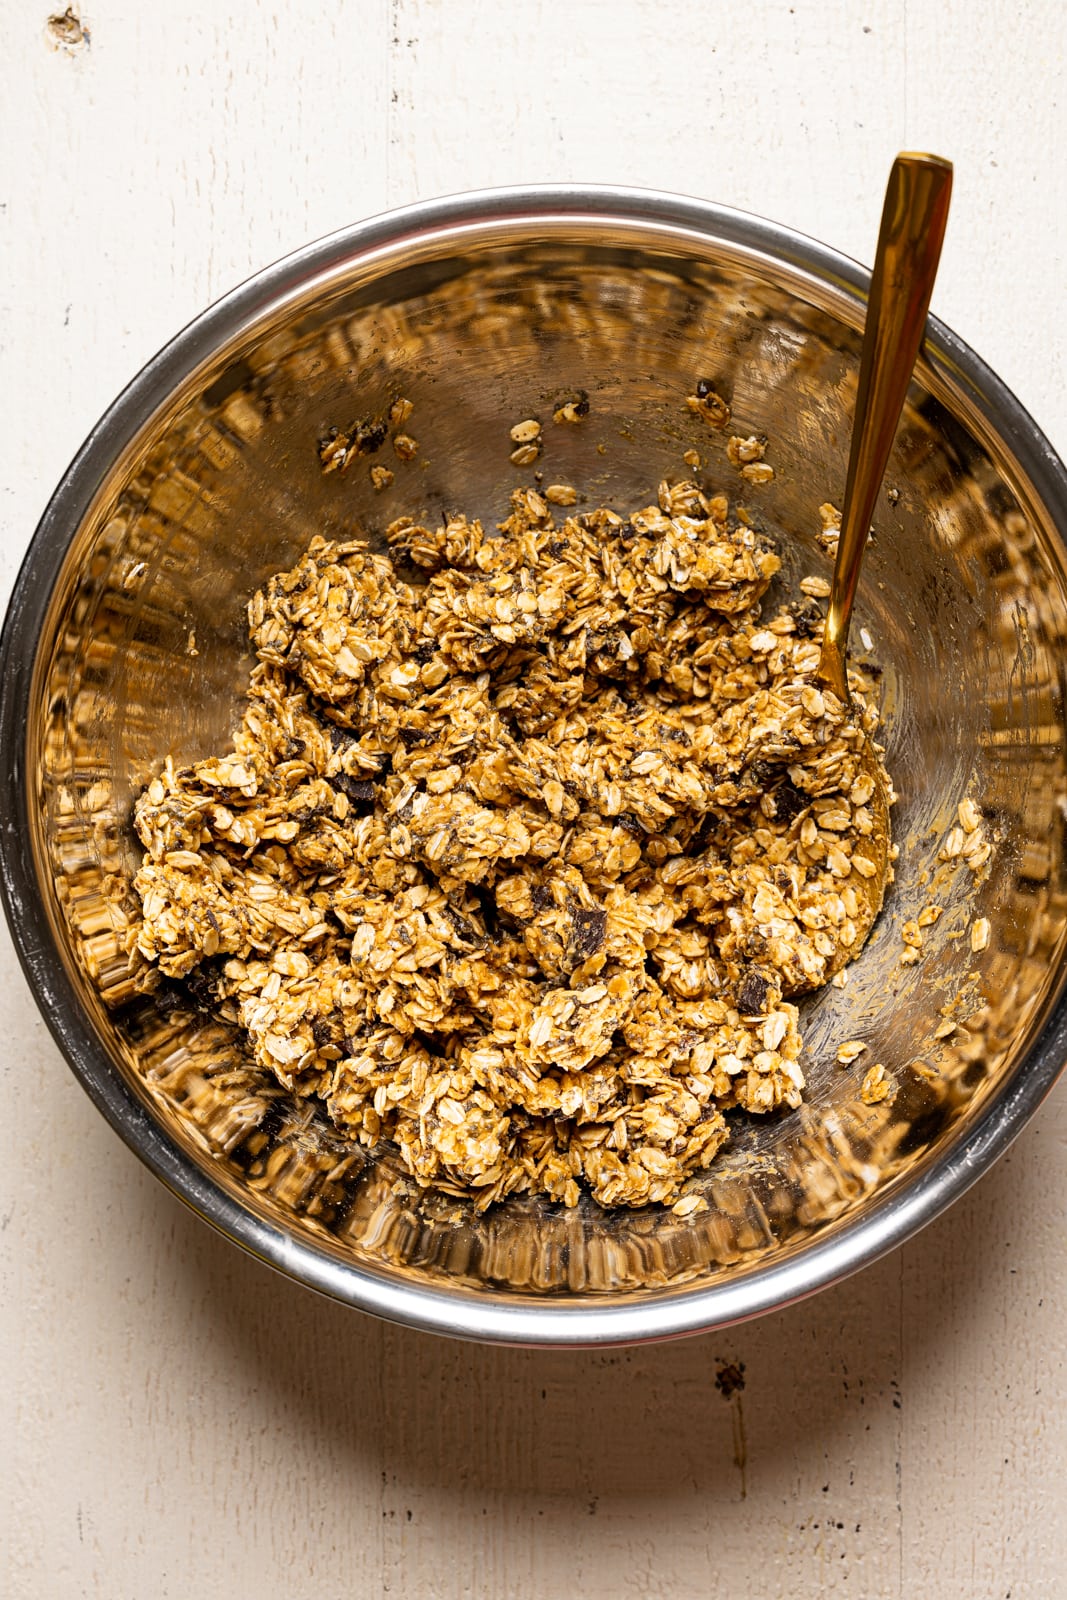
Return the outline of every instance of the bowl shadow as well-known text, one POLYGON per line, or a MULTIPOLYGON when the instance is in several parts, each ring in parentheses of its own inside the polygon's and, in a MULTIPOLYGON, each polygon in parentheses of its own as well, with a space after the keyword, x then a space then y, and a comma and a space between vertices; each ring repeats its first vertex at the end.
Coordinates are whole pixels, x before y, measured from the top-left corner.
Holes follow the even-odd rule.
POLYGON ((595 1511, 602 1495, 619 1505, 693 1492, 723 1505, 749 1494, 788 1499, 798 1486, 828 1480, 869 1431, 878 1431, 888 1454, 898 1462, 908 1373, 921 1373, 926 1384, 950 1373, 961 1329, 981 1322, 992 1273, 1003 1269, 981 1244, 992 1227, 1023 1242, 1013 1270, 1025 1270, 1035 1198, 1054 1181, 1055 1140, 1038 1139, 1032 1129, 975 1190, 904 1247, 849 1280, 799 1304, 742 1326, 669 1344, 620 1349, 563 1351, 473 1345, 388 1325, 315 1295, 231 1246, 147 1180, 142 1239, 173 1237, 169 1293, 197 1306, 202 1338, 216 1363, 251 1387, 296 1457, 320 1456, 355 1484, 381 1478, 383 1497, 416 1498, 427 1491, 461 1502, 492 1499, 494 1505, 560 1497, 595 1511))

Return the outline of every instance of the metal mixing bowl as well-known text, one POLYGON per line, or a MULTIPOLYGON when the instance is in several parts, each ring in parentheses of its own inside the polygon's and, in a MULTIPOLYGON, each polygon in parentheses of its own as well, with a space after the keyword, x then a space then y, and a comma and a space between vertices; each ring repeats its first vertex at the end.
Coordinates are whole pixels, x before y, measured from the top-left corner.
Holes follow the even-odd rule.
POLYGON ((809 1097, 802 1111, 745 1121, 704 1183, 708 1209, 684 1220, 662 1209, 605 1213, 586 1200, 573 1212, 521 1198, 479 1215, 408 1185, 387 1150, 371 1161, 254 1070, 236 1037, 197 1010, 167 1009, 140 989, 124 951, 123 898, 139 857, 130 826, 131 799, 168 752, 186 763, 226 741, 248 668, 244 602, 269 573, 292 562, 314 534, 364 529, 372 542, 390 518, 456 506, 493 520, 529 474, 510 465, 508 426, 529 414, 546 420, 545 472, 621 509, 649 503, 661 478, 687 476, 682 451, 701 451, 705 481, 729 490, 779 542, 787 582, 828 568, 817 507, 842 495, 867 274, 823 246, 756 218, 655 193, 563 188, 495 192, 417 206, 335 234, 264 271, 200 317, 146 367, 96 427, 48 506, 18 579, 0 645, 0 843, 6 905, 27 978, 72 1069, 114 1127, 160 1178, 214 1226, 291 1277, 376 1314, 459 1336, 533 1344, 630 1342, 707 1329, 792 1301, 869 1262, 945 1208, 1006 1148, 1054 1081, 1065 1056, 1064 958, 1067 913, 1063 842, 1067 477, 1045 439, 1009 392, 950 331, 932 321, 879 506, 852 637, 882 666, 888 759, 898 790, 899 874, 873 938, 845 984, 804 1003, 809 1097), (365 467, 324 477, 315 446, 327 429, 382 410, 397 392, 412 398, 420 456, 377 496, 365 467), (683 403, 703 376, 730 398, 736 431, 767 434, 774 483, 750 488, 728 466, 722 444, 683 403), (977 799, 996 850, 981 877, 938 856, 965 793, 977 799), (901 966, 901 924, 932 899, 945 906, 917 965, 901 966), (576 427, 552 427, 552 404, 579 387, 590 394, 591 414, 576 427), (869 1064, 883 1063, 893 1090, 872 1106, 858 1092, 869 1064), (833 1060, 838 1041, 859 1034, 871 1048, 848 1070, 833 1060), (970 928, 988 918, 989 945, 973 954, 970 928))

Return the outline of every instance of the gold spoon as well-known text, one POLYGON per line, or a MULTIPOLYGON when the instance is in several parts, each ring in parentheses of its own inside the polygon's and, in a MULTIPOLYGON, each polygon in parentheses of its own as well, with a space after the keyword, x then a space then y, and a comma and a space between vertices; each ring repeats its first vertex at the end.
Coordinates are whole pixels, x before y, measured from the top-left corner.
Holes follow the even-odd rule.
MULTIPOLYGON (((859 574, 875 505, 926 326, 927 313, 945 232, 952 184, 952 163, 931 154, 906 152, 896 157, 888 180, 868 300, 842 518, 817 679, 849 709, 853 708, 847 680, 847 640, 859 574)), ((838 949, 828 965, 827 977, 856 955, 879 912, 890 873, 889 807, 883 771, 870 741, 862 734, 861 770, 874 784, 869 806, 875 826, 866 848, 877 870, 866 879, 853 872, 852 879, 862 909, 853 919, 858 937, 850 947, 838 949)))

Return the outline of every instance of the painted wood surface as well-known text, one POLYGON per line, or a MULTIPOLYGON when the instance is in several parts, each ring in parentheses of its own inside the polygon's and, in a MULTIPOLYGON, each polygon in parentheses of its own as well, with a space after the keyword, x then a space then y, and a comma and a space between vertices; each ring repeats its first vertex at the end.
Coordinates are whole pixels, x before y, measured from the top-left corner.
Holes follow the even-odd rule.
MULTIPOLYGON (((140 1168, 77 1089, 39 1020, 4 932, 0 934, 0 1071, 5 1157, 0 1166, 0 1302, 6 1491, 0 1499, 0 1591, 19 1600, 294 1597, 664 1597, 920 1596, 1028 1600, 1067 1594, 1067 1521, 1059 1511, 1066 1455, 1067 1095, 1059 1089, 999 1167, 950 1213, 903 1250, 817 1300, 728 1333, 634 1352, 564 1354, 476 1349, 386 1327, 290 1286, 212 1234, 140 1168), (743 1363, 744 1387, 727 1400, 715 1380, 725 1363, 743 1363)), ((172 332, 234 282, 301 242, 390 205, 490 183, 578 179, 650 185, 697 194, 773 216, 870 260, 887 163, 898 148, 933 148, 957 161, 955 205, 934 307, 1017 391, 1061 451, 1067 448, 1065 12, 1051 0, 1011 9, 987 0, 752 0, 742 8, 680 0, 231 0, 100 0, 50 22, 46 0, 0 3, 0 597, 5 599, 39 513, 68 458, 114 393, 172 332)))

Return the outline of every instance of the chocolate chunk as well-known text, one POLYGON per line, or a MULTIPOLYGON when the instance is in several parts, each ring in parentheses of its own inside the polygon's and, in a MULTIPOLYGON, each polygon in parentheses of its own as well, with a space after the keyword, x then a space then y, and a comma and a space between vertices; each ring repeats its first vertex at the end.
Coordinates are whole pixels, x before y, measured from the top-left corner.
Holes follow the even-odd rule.
POLYGON ((357 423, 352 430, 353 446, 356 454, 362 455, 376 453, 385 441, 388 431, 386 421, 379 419, 373 420, 367 419, 357 423))
POLYGON ((330 780, 334 788, 343 793, 354 803, 358 805, 372 804, 375 797, 375 784, 369 780, 356 779, 344 773, 339 773, 330 780))
POLYGON ((788 608, 794 618, 796 632, 798 636, 806 638, 820 637, 824 621, 824 614, 818 605, 810 597, 803 600, 791 603, 788 608))
POLYGON ((217 958, 204 962, 179 982, 179 987, 184 989, 186 998, 186 1008, 192 1008, 203 1015, 212 1016, 216 1014, 218 997, 216 991, 220 962, 217 958))
POLYGON ((748 971, 743 977, 737 992, 737 1009, 742 1015, 755 1016, 764 1014, 770 985, 767 979, 755 971, 748 971))
POLYGON ((701 818, 688 843, 687 853, 694 858, 700 856, 715 839, 723 825, 723 819, 714 812, 708 810, 701 818))
POLYGON ((798 789, 787 776, 770 792, 774 803, 776 819, 788 826, 804 810, 811 804, 811 797, 798 789))
POLYGON ((552 902, 552 895, 548 888, 541 884, 532 886, 530 893, 531 901, 536 911, 545 910, 552 902))
POLYGON ((570 944, 571 953, 580 961, 584 961, 597 952, 603 943, 606 929, 606 911, 599 909, 593 910, 577 909, 572 913, 573 929, 570 944))
POLYGON ((714 386, 711 380, 703 378, 696 381, 695 389, 696 394, 699 399, 707 398, 709 394, 714 393, 714 386))
POLYGON ((474 926, 450 905, 444 907, 445 914, 457 938, 473 948, 479 941, 479 936, 474 926))
POLYGON ((335 1043, 337 1035, 334 1027, 328 1018, 320 1016, 313 1019, 311 1026, 313 1039, 320 1048, 335 1043))

